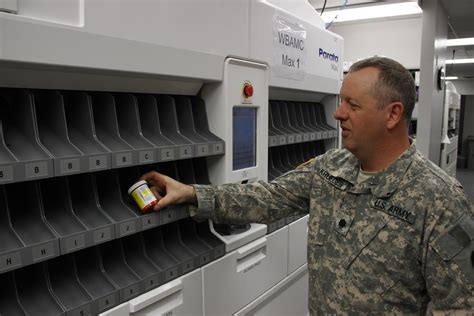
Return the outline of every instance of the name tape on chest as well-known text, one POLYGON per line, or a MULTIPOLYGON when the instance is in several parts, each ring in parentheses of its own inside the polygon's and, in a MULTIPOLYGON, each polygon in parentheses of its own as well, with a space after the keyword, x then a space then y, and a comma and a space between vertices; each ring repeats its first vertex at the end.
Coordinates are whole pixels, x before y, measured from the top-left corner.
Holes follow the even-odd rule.
POLYGON ((414 212, 407 210, 404 208, 400 206, 395 205, 387 201, 380 199, 374 199, 372 202, 372 206, 377 209, 382 211, 390 215, 398 218, 407 222, 411 224, 414 224, 416 216, 414 212))
POLYGON ((345 190, 347 187, 348 186, 346 182, 345 181, 335 177, 330 174, 330 173, 323 169, 319 169, 318 174, 324 179, 334 186, 341 190, 345 190))

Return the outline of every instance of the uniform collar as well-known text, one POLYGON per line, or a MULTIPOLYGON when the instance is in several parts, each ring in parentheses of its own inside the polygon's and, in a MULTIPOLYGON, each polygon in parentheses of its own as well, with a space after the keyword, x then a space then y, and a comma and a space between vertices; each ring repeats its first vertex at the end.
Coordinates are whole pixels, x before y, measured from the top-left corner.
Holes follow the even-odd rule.
POLYGON ((386 198, 392 195, 399 186, 403 177, 407 171, 413 160, 412 158, 416 151, 415 141, 410 139, 411 143, 409 148, 393 163, 386 169, 376 174, 366 181, 359 184, 357 184, 357 179, 360 163, 356 157, 346 150, 344 150, 345 154, 340 157, 336 157, 336 161, 331 161, 328 171, 331 175, 337 178, 341 178, 352 184, 348 192, 359 193, 366 193, 370 192, 375 196, 379 198, 386 198))

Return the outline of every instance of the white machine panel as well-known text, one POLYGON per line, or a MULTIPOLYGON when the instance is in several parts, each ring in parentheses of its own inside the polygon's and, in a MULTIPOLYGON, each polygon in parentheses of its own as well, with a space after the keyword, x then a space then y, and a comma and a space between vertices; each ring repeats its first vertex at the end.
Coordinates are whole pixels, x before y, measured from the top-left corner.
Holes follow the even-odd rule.
POLYGON ((144 316, 159 315, 202 315, 202 276, 201 269, 197 269, 189 274, 174 280, 144 294, 129 301, 130 309, 130 315, 144 316))
POLYGON ((209 123, 211 131, 226 141, 226 156, 209 160, 209 170, 211 183, 216 184, 230 183, 246 181, 267 180, 268 138, 268 80, 267 67, 262 64, 230 58, 225 61, 224 72, 224 79, 222 83, 205 85, 200 93, 206 101, 206 106, 209 118, 209 123), (243 89, 246 84, 250 84, 253 88, 253 95, 247 98, 243 93, 243 89), (240 168, 239 156, 250 160, 253 151, 253 162, 240 168), (245 113, 239 118, 234 114, 237 109, 256 111, 252 113, 245 113), (251 130, 252 134, 248 135, 234 135, 234 131, 238 133, 243 130, 251 130), (245 143, 239 143, 240 136, 249 140, 245 143), (240 148, 242 155, 238 156, 240 148), (242 124, 242 128, 235 124, 242 124), (252 118, 252 114, 257 116, 252 118))
POLYGON ((304 265, 248 305, 233 315, 239 316, 248 315, 265 316, 263 315, 282 316, 288 316, 286 315, 299 316, 308 315, 308 274, 307 265, 304 265))
POLYGON ((291 89, 314 91, 325 93, 338 94, 342 76, 343 48, 343 41, 341 37, 324 29, 324 24, 318 14, 306 0, 294 0, 280 8, 282 1, 259 0, 251 2, 250 57, 257 60, 264 60, 270 67, 270 86, 291 89))
POLYGON ((126 302, 115 307, 100 314, 98 315, 101 316, 128 316, 130 311, 128 302, 126 302))
POLYGON ((227 315, 238 310, 281 280, 287 275, 288 237, 288 229, 286 225, 285 227, 271 234, 256 240, 223 257, 220 259, 207 265, 202 268, 203 276, 204 311, 205 315, 227 315))
POLYGON ((288 274, 290 274, 303 265, 307 262, 307 242, 308 226, 307 226, 309 215, 307 215, 289 224, 289 236, 288 251, 289 255, 288 264, 288 274))

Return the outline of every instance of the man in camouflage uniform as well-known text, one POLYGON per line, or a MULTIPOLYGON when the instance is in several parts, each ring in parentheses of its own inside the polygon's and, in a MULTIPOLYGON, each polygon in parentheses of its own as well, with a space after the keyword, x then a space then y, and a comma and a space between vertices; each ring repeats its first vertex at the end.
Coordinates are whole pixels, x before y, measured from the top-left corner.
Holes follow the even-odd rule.
POLYGON ((156 210, 173 203, 194 203, 190 214, 197 218, 211 218, 218 222, 236 223, 249 222, 269 223, 294 213, 309 214, 308 257, 309 281, 309 309, 312 315, 327 314, 425 314, 431 300, 434 312, 474 314, 473 282, 474 236, 473 208, 459 184, 422 156, 408 136, 408 124, 415 101, 415 87, 412 77, 400 64, 390 59, 374 57, 354 63, 344 81, 340 92, 341 102, 334 116, 340 121, 344 149, 328 151, 269 183, 229 184, 217 186, 185 185, 153 171, 141 177, 147 180, 160 200, 156 210))

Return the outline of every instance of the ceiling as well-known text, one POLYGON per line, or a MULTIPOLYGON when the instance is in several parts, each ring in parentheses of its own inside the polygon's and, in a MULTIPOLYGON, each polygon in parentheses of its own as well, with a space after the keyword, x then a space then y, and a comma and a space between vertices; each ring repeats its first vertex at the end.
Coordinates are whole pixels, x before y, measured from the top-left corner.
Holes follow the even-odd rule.
MULTIPOLYGON (((470 37, 474 37, 474 0, 440 0, 441 4, 444 8, 448 16, 448 39, 470 37)), ((447 66, 447 75, 452 76, 457 76, 461 79, 466 79, 474 81, 474 64, 451 64, 447 66)), ((452 59, 454 50, 454 59, 467 58, 474 58, 474 45, 468 46, 448 47, 447 58, 452 59)), ((362 6, 377 3, 384 3, 404 2, 404 0, 347 0, 347 6, 362 6)), ((327 0, 326 9, 337 8, 341 6, 345 0, 327 0)), ((319 11, 323 8, 325 0, 307 0, 319 11)), ((430 0, 418 0, 419 4, 430 0)))

